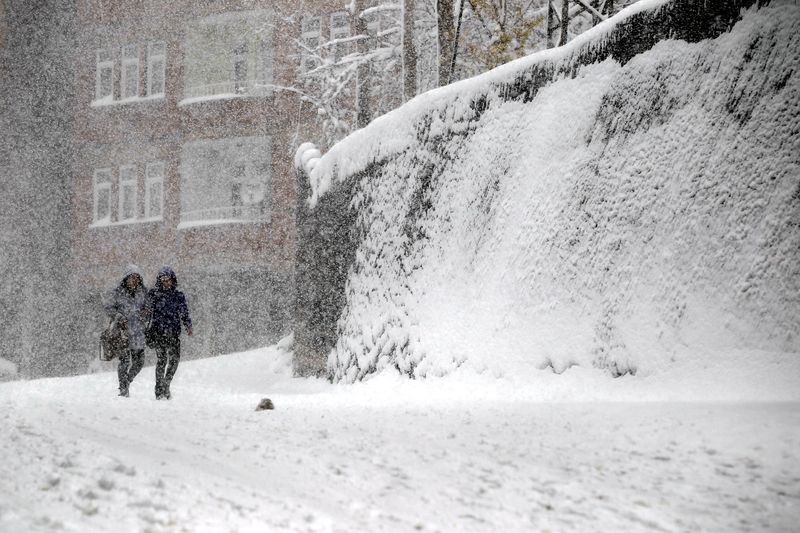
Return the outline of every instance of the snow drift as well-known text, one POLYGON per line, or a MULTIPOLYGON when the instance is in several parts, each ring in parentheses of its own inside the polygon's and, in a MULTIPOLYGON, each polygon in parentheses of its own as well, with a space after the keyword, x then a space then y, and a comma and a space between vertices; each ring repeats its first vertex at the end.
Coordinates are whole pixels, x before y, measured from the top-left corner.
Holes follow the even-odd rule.
POLYGON ((692 2, 642 1, 564 47, 521 59, 481 76, 421 96, 336 145, 310 168, 309 208, 301 213, 295 353, 303 373, 326 371, 335 380, 354 381, 391 366, 412 377, 446 374, 457 368, 523 375, 541 368, 561 372, 575 365, 604 369, 614 375, 656 372, 685 361, 725 364, 726 360, 797 360, 800 339, 800 6, 787 0, 732 13, 733 3, 710 2, 699 24, 681 38, 682 19, 692 2))

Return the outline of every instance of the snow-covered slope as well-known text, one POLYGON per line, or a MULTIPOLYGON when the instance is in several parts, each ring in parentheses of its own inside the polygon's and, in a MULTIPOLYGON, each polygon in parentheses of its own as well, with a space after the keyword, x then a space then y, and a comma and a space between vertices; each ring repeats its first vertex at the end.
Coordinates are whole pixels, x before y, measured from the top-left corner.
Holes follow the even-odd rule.
MULTIPOLYGON (((130 398, 116 398, 116 372, 0 384, 0 532, 231 532, 369 532, 686 531, 793 531, 800 511, 800 411, 797 403, 664 402, 674 397, 708 401, 732 398, 691 372, 672 380, 664 377, 613 379, 580 367, 563 375, 543 374, 537 383, 465 372, 416 382, 387 371, 367 382, 345 385, 310 378, 292 379, 288 353, 273 348, 182 363, 172 386, 172 401, 153 399, 153 366, 146 367, 132 385, 130 398), (275 410, 257 412, 254 408, 263 396, 273 399, 275 410), (565 399, 594 400, 581 402, 541 401, 565 399)), ((743 370, 738 376, 747 398, 798 400, 791 376, 769 389, 743 370)))
MULTIPOLYGON (((567 61, 611 30, 602 25, 565 48, 526 58, 485 75, 420 97, 344 140, 318 161, 311 174, 312 202, 324 229, 327 201, 340 203, 336 193, 349 195, 356 222, 351 235, 354 246, 328 369, 336 379, 355 380, 391 366, 416 377, 443 374, 462 366, 494 374, 533 375, 547 367, 559 373, 573 366, 604 368, 613 375, 658 373, 676 365, 703 365, 719 370, 731 364, 798 366, 800 345, 800 5, 778 0, 760 9, 750 8, 729 32, 695 43, 668 39, 622 64, 613 59, 583 66, 543 86, 530 98, 509 98, 497 81, 512 78, 541 63, 567 61)), ((648 1, 635 9, 658 9, 669 2, 648 1)))

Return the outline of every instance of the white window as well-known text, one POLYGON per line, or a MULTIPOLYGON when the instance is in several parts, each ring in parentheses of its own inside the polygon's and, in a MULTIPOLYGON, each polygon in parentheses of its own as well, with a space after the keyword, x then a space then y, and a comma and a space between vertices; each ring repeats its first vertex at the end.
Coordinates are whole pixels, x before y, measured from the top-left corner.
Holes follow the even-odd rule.
POLYGON ((229 222, 269 221, 271 202, 271 139, 267 137, 242 137, 192 142, 184 145, 181 158, 181 227, 204 224, 217 224, 229 222))
POLYGON ((109 50, 97 50, 96 55, 96 85, 95 100, 113 100, 114 60, 109 50))
POLYGON ((119 211, 118 215, 119 221, 129 221, 136 219, 137 209, 137 178, 135 166, 122 166, 119 170, 119 211))
POLYGON ((164 96, 165 90, 166 45, 162 42, 157 42, 148 44, 147 61, 147 96, 164 96))
POLYGON ((145 205, 145 219, 160 219, 163 215, 163 193, 164 171, 165 167, 163 162, 158 161, 149 163, 146 166, 145 205))
POLYGON ((184 97, 180 105, 201 101, 224 99, 246 96, 266 96, 271 92, 273 69, 273 57, 271 27, 272 13, 266 10, 234 12, 199 19, 189 26, 185 35, 183 65, 184 97))
MULTIPOLYGON (((350 26, 348 12, 338 12, 332 14, 330 17, 330 32, 331 40, 333 41, 350 37, 350 26)), ((333 53, 335 60, 339 60, 342 57, 350 53, 350 48, 348 43, 336 43, 333 48, 333 53)))
POLYGON ((139 97, 139 58, 137 45, 129 45, 122 48, 122 61, 121 94, 122 99, 139 97))
POLYGON ((112 174, 111 169, 99 169, 94 171, 93 184, 93 224, 109 223, 111 219, 111 186, 112 174))
POLYGON ((305 17, 302 22, 302 27, 301 40, 303 48, 302 60, 303 70, 308 71, 313 70, 317 65, 318 49, 320 45, 321 35, 321 17, 305 17))

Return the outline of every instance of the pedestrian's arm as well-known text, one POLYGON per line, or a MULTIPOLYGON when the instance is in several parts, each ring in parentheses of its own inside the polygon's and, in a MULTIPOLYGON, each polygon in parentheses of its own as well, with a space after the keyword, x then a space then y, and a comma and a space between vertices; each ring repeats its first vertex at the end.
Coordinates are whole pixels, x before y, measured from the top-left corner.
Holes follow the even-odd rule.
POLYGON ((143 307, 141 311, 141 318, 144 323, 147 323, 151 319, 153 312, 153 304, 151 294, 147 293, 143 307))
POLYGON ((191 317, 190 316, 188 306, 186 302, 185 297, 182 297, 180 301, 179 310, 179 314, 181 322, 183 323, 189 336, 193 334, 191 317))
POLYGON ((116 295, 116 290, 112 289, 103 296, 103 307, 108 317, 119 322, 124 322, 125 318, 121 311, 116 295))

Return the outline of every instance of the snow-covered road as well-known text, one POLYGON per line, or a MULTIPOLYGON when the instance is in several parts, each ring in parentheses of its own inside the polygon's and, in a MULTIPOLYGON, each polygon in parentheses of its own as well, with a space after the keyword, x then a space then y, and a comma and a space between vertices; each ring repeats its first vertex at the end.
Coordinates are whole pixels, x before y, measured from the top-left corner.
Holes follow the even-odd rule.
POLYGON ((270 349, 185 363, 178 372, 172 402, 156 402, 152 396, 152 367, 146 367, 132 387, 131 399, 116 398, 114 374, 0 384, 0 531, 598 531, 734 531, 795 531, 800 520, 800 403, 644 402, 540 402, 505 388, 511 383, 415 382, 387 377, 351 387, 289 378, 284 353, 270 349), (274 399, 276 410, 257 412, 253 409, 264 395, 274 399))

